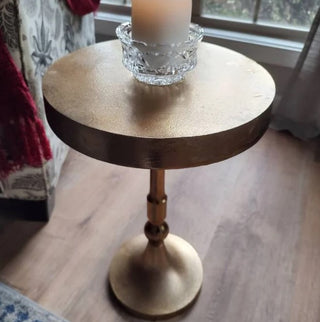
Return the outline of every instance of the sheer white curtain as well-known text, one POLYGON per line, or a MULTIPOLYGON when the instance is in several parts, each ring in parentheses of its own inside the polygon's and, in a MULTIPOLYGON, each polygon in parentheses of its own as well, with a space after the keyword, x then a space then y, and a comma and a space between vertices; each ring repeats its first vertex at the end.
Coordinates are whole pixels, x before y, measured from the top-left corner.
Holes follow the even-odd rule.
POLYGON ((277 129, 282 130, 288 130, 294 135, 303 139, 308 139, 316 137, 320 135, 320 8, 312 25, 305 44, 294 70, 290 78, 286 89, 281 99, 275 105, 272 126, 277 129))

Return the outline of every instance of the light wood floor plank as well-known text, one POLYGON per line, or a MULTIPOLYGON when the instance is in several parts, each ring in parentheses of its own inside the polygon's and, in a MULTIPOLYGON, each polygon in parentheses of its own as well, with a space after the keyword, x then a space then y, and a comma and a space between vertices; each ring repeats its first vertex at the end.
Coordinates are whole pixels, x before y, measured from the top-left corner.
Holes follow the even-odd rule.
MULTIPOLYGON (((172 232, 188 240, 198 250, 204 266, 204 285, 198 300, 192 309, 169 321, 231 322, 320 322, 320 163, 315 162, 315 145, 299 141, 285 134, 269 130, 265 136, 251 149, 233 158, 220 163, 198 168, 167 171, 166 188, 169 197, 168 210, 168 221, 172 232)), ((139 321, 122 310, 109 293, 107 285, 107 272, 112 257, 122 242, 142 232, 146 217, 146 195, 148 191, 149 171, 120 167, 100 162, 71 151, 64 166, 57 190, 56 205, 52 220, 46 225, 40 223, 0 221, 0 279, 20 291, 46 308, 74 322, 107 322, 139 321)))

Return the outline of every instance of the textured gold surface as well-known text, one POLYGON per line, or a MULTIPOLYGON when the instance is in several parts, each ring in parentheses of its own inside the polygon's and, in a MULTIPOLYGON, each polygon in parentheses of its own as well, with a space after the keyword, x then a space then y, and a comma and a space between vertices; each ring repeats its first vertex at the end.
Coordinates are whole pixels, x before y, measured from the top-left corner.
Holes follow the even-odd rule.
POLYGON ((145 236, 141 235, 125 243, 120 249, 113 259, 110 267, 109 276, 110 283, 115 295, 122 304, 132 312, 140 316, 150 318, 150 317, 165 318, 175 314, 192 304, 199 292, 202 284, 203 276, 202 264, 196 252, 191 245, 182 239, 174 235, 169 234, 163 245, 156 247, 147 244, 147 240, 145 236))
POLYGON ((46 101, 46 110, 49 123, 53 129, 66 143, 85 154, 109 162, 133 167, 150 168, 180 168, 201 165, 219 161, 241 152, 255 143, 265 131, 269 121, 270 109, 275 93, 275 85, 269 73, 255 62, 233 51, 217 46, 205 43, 200 43, 197 67, 187 75, 182 83, 164 87, 146 85, 138 82, 123 66, 119 41, 115 40, 99 44, 80 50, 61 59, 50 67, 43 80, 43 91, 46 101))
POLYGON ((270 75, 260 66, 251 60, 237 53, 218 46, 202 43, 199 49, 198 66, 187 75, 184 82, 166 87, 155 87, 137 82, 122 65, 119 41, 111 41, 82 49, 63 58, 50 67, 43 80, 43 89, 48 120, 55 133, 65 142, 77 150, 92 157, 116 164, 151 169, 150 192, 148 196, 148 222, 144 228, 150 242, 142 234, 123 245, 111 263, 109 278, 113 292, 123 305, 136 314, 146 317, 168 317, 192 304, 200 290, 203 277, 202 264, 195 250, 181 238, 168 234, 168 227, 164 221, 166 214, 166 197, 164 189, 164 169, 190 167, 216 162, 240 153, 255 143, 264 133, 269 123, 270 109, 275 93, 274 83, 270 75))
POLYGON ((149 221, 154 225, 161 225, 166 217, 167 200, 167 196, 165 193, 165 170, 150 170, 150 191, 147 198, 148 216, 149 221))
POLYGON ((167 197, 165 193, 165 170, 150 170, 150 191, 147 198, 148 206, 148 221, 145 227, 145 236, 141 235, 124 244, 113 258, 110 268, 109 279, 112 290, 119 301, 128 309, 136 314, 145 317, 163 318, 174 315, 192 304, 199 292, 202 284, 203 274, 201 260, 192 246, 182 239, 176 236, 168 234, 169 228, 165 221, 167 197))

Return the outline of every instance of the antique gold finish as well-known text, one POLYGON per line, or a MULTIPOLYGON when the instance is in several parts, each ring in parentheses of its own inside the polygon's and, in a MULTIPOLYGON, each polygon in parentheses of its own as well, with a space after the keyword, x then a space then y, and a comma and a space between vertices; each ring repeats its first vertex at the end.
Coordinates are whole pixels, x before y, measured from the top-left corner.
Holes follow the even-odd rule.
POLYGON ((145 224, 145 232, 146 236, 149 240, 149 242, 155 245, 160 245, 167 236, 169 232, 169 227, 165 221, 166 215, 167 197, 164 190, 165 172, 164 170, 158 170, 152 169, 150 172, 150 192, 147 198, 147 213, 149 221, 145 224))
POLYGON ((192 304, 195 300, 201 288, 203 276, 203 273, 201 261, 193 247, 182 239, 174 235, 169 234, 164 243, 157 247, 147 242, 147 240, 144 235, 137 236, 123 245, 113 259, 110 267, 109 278, 111 287, 116 297, 128 310, 137 315, 146 318, 166 318, 175 315, 192 304))
POLYGON ((275 94, 275 85, 269 73, 255 62, 240 54, 222 47, 206 43, 201 43, 198 50, 198 65, 194 70, 187 74, 184 82, 166 87, 150 86, 138 82, 122 65, 119 40, 99 44, 80 50, 61 59, 50 67, 43 80, 43 90, 45 98, 48 122, 56 134, 66 143, 77 150, 94 158, 120 165, 150 169, 170 169, 192 167, 220 161, 240 153, 256 143, 268 127, 272 101, 275 94))
POLYGON ((124 244, 113 259, 110 268, 109 279, 112 290, 120 302, 128 309, 139 316, 151 318, 164 318, 175 314, 191 305, 197 296, 201 288, 203 276, 201 260, 192 246, 182 239, 169 233, 168 225, 164 220, 166 216, 166 206, 167 198, 164 187, 165 177, 165 171, 153 169, 150 172, 150 192, 147 198, 148 221, 145 227, 145 234, 148 239, 141 235, 124 244))
POLYGON ((56 134, 67 144, 86 155, 111 163, 133 167, 151 169, 150 192, 147 198, 148 221, 145 227, 145 236, 141 235, 124 244, 113 258, 109 273, 109 280, 114 293, 121 303, 131 311, 141 316, 151 318, 168 317, 188 307, 195 299, 200 290, 203 277, 201 261, 195 250, 184 240, 168 233, 169 229, 165 221, 167 200, 164 188, 164 170, 198 166, 220 161, 238 154, 247 149, 259 140, 268 127, 272 102, 275 95, 275 85, 269 73, 258 64, 244 56, 225 48, 201 42, 198 51, 198 66, 186 76, 184 82, 166 87, 150 86, 137 82, 122 65, 119 41, 110 41, 82 49, 61 59, 50 67, 43 80, 43 91, 48 122, 56 134))

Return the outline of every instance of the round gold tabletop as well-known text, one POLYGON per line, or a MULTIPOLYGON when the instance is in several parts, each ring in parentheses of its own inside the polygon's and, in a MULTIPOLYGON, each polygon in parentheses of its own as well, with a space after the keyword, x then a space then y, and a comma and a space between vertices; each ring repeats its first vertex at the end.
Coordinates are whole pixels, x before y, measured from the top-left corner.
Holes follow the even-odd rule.
POLYGON ((131 74, 122 64, 121 48, 118 39, 94 45, 77 51, 59 60, 50 67, 43 79, 43 90, 48 121, 55 133, 66 143, 80 152, 97 159, 124 166, 153 169, 169 169, 199 166, 223 160, 244 151, 255 143, 263 134, 268 126, 272 102, 275 95, 275 87, 273 79, 265 69, 252 60, 234 51, 218 46, 206 43, 201 43, 198 50, 198 63, 195 69, 187 74, 183 82, 165 87, 147 85, 136 81, 131 74))

